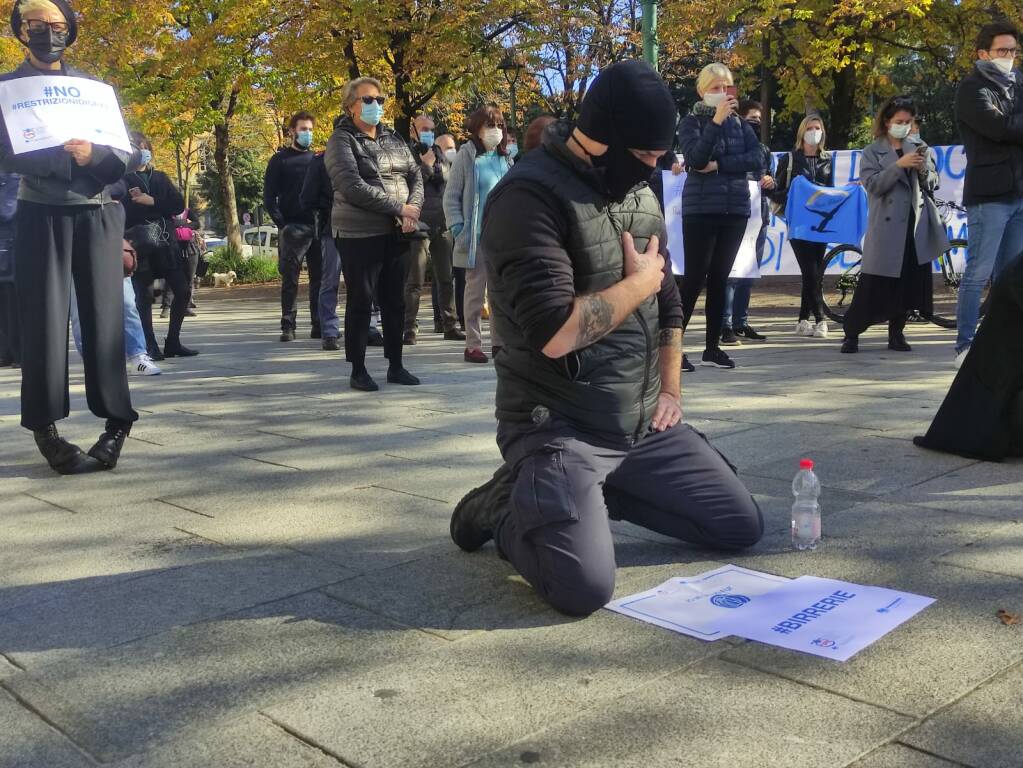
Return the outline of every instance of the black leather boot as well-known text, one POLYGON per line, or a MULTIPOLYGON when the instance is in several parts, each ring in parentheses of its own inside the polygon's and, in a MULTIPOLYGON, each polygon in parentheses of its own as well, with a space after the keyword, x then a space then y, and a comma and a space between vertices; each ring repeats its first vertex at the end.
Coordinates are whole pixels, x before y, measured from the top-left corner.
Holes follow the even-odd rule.
POLYGON ((888 347, 890 350, 902 352, 911 352, 912 348, 907 341, 904 334, 904 326, 897 326, 893 327, 889 325, 889 338, 888 347))
POLYGON ((122 422, 111 419, 107 421, 105 430, 93 447, 89 450, 88 454, 99 462, 107 469, 113 469, 117 464, 125 440, 131 429, 131 423, 122 422))
POLYGON ((83 474, 99 470, 103 468, 84 454, 78 446, 72 444, 60 437, 55 424, 51 423, 43 429, 33 431, 34 438, 38 448, 53 470, 61 475, 72 475, 83 474))
POLYGON ((472 552, 477 550, 494 537, 496 529, 507 516, 510 510, 510 498, 513 486, 511 469, 505 464, 498 469, 491 480, 482 486, 471 491, 459 502, 454 511, 450 525, 450 534, 454 543, 466 552, 472 552))
POLYGON ((178 341, 165 340, 164 355, 166 358, 181 357, 191 357, 199 354, 199 350, 191 349, 186 347, 178 341))

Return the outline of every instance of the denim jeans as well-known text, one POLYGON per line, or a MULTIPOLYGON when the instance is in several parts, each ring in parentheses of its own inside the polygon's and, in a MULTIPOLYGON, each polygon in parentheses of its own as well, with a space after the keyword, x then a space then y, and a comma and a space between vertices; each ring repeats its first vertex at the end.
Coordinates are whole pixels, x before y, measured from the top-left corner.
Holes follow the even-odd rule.
POLYGON ((957 353, 969 347, 973 341, 980 312, 981 296, 984 287, 990 279, 996 279, 1023 251, 1023 198, 1008 202, 993 202, 976 204, 967 207, 968 227, 968 261, 959 288, 957 314, 958 336, 956 346, 957 353))
POLYGON ((740 329, 748 325, 748 311, 753 283, 756 278, 729 278, 726 285, 725 300, 725 306, 723 314, 723 329, 740 329))
MULTIPOLYGON (((147 353, 147 347, 144 333, 136 305, 135 291, 130 276, 123 279, 124 335, 125 357, 129 359, 137 355, 147 353)), ((82 351, 81 329, 76 296, 72 283, 70 310, 70 315, 75 346, 80 355, 82 351)))
POLYGON ((340 334, 340 320, 337 312, 339 288, 342 270, 341 265, 341 259, 333 239, 328 232, 321 235, 320 240, 322 259, 322 269, 318 309, 322 338, 338 338, 340 334))

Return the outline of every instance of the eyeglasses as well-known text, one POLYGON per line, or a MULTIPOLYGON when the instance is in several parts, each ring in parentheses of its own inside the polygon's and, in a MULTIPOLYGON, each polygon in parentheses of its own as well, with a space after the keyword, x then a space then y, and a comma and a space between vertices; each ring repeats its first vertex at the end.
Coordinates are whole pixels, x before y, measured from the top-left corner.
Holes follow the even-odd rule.
POLYGON ((374 102, 381 106, 385 105, 386 97, 382 96, 373 97, 371 96, 362 96, 361 100, 363 104, 370 105, 374 103, 374 102))
POLYGON ((42 33, 51 30, 55 33, 60 34, 68 33, 68 24, 64 22, 48 22, 41 20, 32 19, 23 22, 22 27, 27 29, 30 33, 42 33))
POLYGON ((506 124, 503 122, 492 120, 487 120, 486 127, 492 128, 496 128, 504 130, 506 124))
POLYGON ((1019 49, 1014 47, 1015 48, 1002 48, 992 49, 988 52, 995 54, 997 58, 1014 58, 1017 56, 1019 49))

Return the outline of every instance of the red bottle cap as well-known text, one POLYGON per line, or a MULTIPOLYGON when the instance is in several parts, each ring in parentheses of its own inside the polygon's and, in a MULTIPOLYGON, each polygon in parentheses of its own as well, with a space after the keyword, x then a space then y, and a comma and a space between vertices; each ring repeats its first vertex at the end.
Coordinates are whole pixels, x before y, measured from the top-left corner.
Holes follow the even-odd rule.
POLYGON ((805 470, 812 470, 814 467, 814 463, 812 459, 802 459, 800 462, 800 469, 805 470))

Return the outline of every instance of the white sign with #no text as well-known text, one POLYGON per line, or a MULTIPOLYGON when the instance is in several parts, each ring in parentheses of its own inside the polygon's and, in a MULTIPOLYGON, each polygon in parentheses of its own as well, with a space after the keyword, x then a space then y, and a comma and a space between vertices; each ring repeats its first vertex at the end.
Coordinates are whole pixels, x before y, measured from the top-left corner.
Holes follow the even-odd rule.
POLYGON ((791 580, 730 565, 691 577, 670 579, 654 589, 609 603, 606 607, 615 612, 677 632, 705 640, 716 640, 727 636, 731 633, 722 629, 733 614, 741 614, 769 593, 791 580))
POLYGON ((934 602, 933 598, 887 589, 810 576, 803 576, 785 584, 772 592, 768 599, 755 603, 750 609, 730 618, 722 628, 728 634, 844 662, 906 621, 934 602))
POLYGON ((69 140, 78 139, 131 152, 131 146, 114 89, 107 84, 85 78, 45 76, 35 76, 0 82, 0 107, 14 154, 61 146, 69 140))

